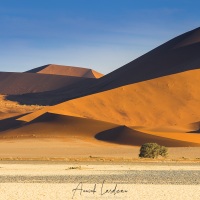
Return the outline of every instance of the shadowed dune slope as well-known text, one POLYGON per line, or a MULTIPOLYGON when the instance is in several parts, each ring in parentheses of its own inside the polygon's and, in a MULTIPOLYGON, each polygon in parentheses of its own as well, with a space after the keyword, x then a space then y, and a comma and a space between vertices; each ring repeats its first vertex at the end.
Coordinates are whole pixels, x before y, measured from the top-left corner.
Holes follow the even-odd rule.
POLYGON ((80 77, 63 76, 57 75, 40 74, 30 73, 22 73, 4 72, 0 72, 0 94, 10 94, 8 95, 15 94, 36 93, 41 92, 59 89, 60 88, 72 85, 73 84, 87 79, 80 77))
POLYGON ((33 73, 50 74, 59 75, 63 75, 79 77, 90 78, 99 78, 103 76, 103 75, 98 72, 95 71, 91 69, 83 68, 79 67, 65 66, 61 65, 49 64, 50 65, 45 65, 28 71, 26 72, 33 73))
POLYGON ((144 126, 149 127, 183 125, 199 121, 200 117, 199 106, 200 108, 200 89, 198 85, 200 78, 200 70, 191 70, 188 71, 155 79, 125 86, 111 90, 75 99, 53 106, 48 107, 23 117, 20 119, 26 121, 30 121, 42 114, 46 112, 50 112, 65 115, 89 118, 90 119, 94 119, 122 125, 133 126, 144 126))
POLYGON ((17 95, 7 95, 6 98, 7 100, 19 102, 17 103, 24 105, 44 105, 42 106, 50 105, 54 105, 63 102, 69 99, 73 99, 75 97, 84 96, 85 92, 85 90, 97 81, 97 79, 91 78, 82 78, 82 80, 78 81, 63 87, 59 88, 55 90, 46 91, 42 92, 32 93, 17 95))
POLYGON ((200 28, 198 28, 183 34, 169 41, 158 47, 138 58, 116 70, 107 75, 103 77, 93 86, 94 90, 99 91, 97 92, 111 89, 129 84, 135 83, 164 76, 182 72, 189 70, 198 69, 200 68, 200 28))
POLYGON ((19 120, 16 119, 20 117, 21 117, 25 114, 21 115, 20 115, 4 119, 1 119, 0 122, 0 132, 5 131, 11 129, 13 129, 22 125, 24 122, 23 122, 19 120))
POLYGON ((188 125, 188 126, 190 130, 189 132, 192 133, 200 133, 200 122, 195 122, 193 123, 188 125))
MULTIPOLYGON (((176 147, 199 146, 200 148, 200 137, 198 141, 195 137, 191 142, 185 141, 180 138, 179 139, 174 139, 161 136, 157 136, 152 134, 145 133, 129 128, 125 126, 120 126, 115 128, 111 129, 98 133, 95 137, 96 139, 108 142, 120 144, 125 145, 141 146, 142 144, 150 142, 154 142, 168 147, 176 147)), ((184 134, 181 135, 184 137, 184 134)), ((192 138, 191 134, 190 137, 192 138)))

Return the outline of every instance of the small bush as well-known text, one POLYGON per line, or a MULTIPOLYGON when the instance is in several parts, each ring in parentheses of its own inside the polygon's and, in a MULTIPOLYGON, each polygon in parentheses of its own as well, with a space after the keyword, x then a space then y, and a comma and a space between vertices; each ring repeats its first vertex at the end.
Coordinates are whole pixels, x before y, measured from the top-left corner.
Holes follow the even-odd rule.
POLYGON ((139 157, 148 158, 157 158, 159 155, 163 157, 166 157, 168 153, 168 149, 164 146, 161 146, 156 143, 146 143, 142 145, 140 149, 140 152, 139 157))
POLYGON ((166 157, 168 155, 168 151, 167 147, 163 146, 160 146, 160 148, 159 155, 163 157, 166 157))

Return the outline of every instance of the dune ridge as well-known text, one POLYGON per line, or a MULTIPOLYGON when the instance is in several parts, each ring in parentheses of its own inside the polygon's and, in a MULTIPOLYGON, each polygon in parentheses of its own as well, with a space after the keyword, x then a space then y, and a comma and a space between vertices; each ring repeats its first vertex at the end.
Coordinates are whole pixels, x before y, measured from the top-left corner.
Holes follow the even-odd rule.
POLYGON ((50 64, 49 64, 27 71, 29 73, 50 74, 59 75, 63 75, 79 77, 90 78, 99 78, 103 76, 104 75, 94 70, 80 67, 68 66, 60 65, 50 64))

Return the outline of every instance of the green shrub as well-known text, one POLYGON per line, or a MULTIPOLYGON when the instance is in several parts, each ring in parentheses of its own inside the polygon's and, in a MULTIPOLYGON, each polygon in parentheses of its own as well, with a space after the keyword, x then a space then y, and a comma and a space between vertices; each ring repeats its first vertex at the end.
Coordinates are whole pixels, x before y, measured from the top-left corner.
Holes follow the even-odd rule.
POLYGON ((163 157, 166 157, 168 155, 168 151, 167 147, 163 146, 160 146, 160 150, 159 155, 163 157))
POLYGON ((146 143, 142 145, 140 149, 140 152, 139 157, 148 158, 157 158, 159 155, 163 157, 166 157, 168 153, 168 149, 164 146, 161 146, 156 143, 146 143))

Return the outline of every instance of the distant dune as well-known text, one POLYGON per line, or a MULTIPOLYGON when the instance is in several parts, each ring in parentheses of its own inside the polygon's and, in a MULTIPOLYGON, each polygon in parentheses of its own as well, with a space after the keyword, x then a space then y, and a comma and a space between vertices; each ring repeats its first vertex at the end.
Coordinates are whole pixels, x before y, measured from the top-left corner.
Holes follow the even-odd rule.
POLYGON ((29 97, 33 93, 41 93, 49 91, 53 91, 58 90, 62 88, 66 91, 73 89, 79 88, 78 83, 84 86, 84 81, 93 83, 94 81, 103 75, 93 70, 84 68, 74 67, 55 65, 46 65, 41 67, 33 69, 29 71, 24 73, 8 72, 0 72, 0 94, 15 95, 21 95, 28 94, 29 97))
POLYGON ((36 93, 41 92, 50 91, 65 87, 81 81, 85 80, 85 78, 79 77, 66 76, 56 75, 42 74, 28 73, 24 73, 4 72, 0 72, 0 94, 16 95, 30 93, 36 93))
POLYGON ((95 71, 95 70, 84 68, 79 67, 65 66, 61 65, 49 64, 50 65, 46 65, 30 70, 26 72, 31 73, 36 73, 47 74, 62 75, 73 76, 77 77, 92 78, 99 78, 103 76, 103 75, 98 72, 95 71))

